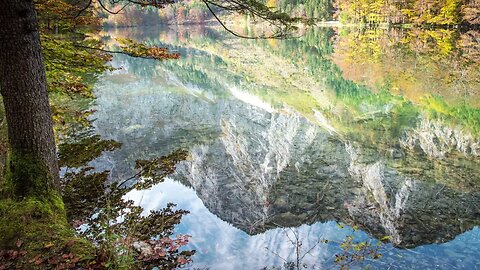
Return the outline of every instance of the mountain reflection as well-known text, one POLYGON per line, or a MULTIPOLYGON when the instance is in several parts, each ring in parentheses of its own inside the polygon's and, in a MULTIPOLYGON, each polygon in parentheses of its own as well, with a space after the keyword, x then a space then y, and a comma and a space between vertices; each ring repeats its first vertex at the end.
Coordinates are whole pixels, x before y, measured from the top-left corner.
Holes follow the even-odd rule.
MULTIPOLYGON (((315 51, 321 59, 307 59, 306 69, 294 72, 302 73, 302 81, 318 81, 318 92, 300 94, 294 98, 289 96, 290 91, 298 91, 299 77, 282 83, 280 88, 273 82, 250 81, 256 75, 242 68, 244 61, 261 69, 247 54, 234 61, 221 55, 229 52, 196 48, 209 43, 208 31, 204 29, 191 32, 198 36, 191 47, 181 45, 186 40, 166 39, 187 57, 178 61, 161 63, 119 56, 114 59, 113 65, 122 69, 104 75, 96 87, 97 95, 95 121, 97 131, 102 137, 122 142, 122 148, 105 154, 95 162, 97 168, 109 168, 114 179, 125 179, 132 174, 134 161, 165 155, 177 149, 187 149, 190 153, 189 159, 180 163, 171 179, 145 193, 130 195, 149 210, 171 201, 192 212, 180 230, 193 235, 193 244, 200 252, 198 261, 217 269, 237 269, 278 265, 281 260, 264 249, 268 247, 286 257, 291 256, 283 227, 296 227, 309 247, 321 238, 339 242, 349 233, 337 227, 337 222, 359 227, 364 232, 355 232, 361 238, 389 236, 395 247, 410 248, 421 246, 418 254, 391 247, 389 253, 375 265, 397 265, 399 256, 405 256, 418 261, 417 268, 428 267, 434 252, 476 252, 480 247, 478 228, 480 221, 480 192, 479 139, 471 129, 462 128, 462 122, 430 117, 425 108, 393 96, 378 98, 374 91, 365 99, 366 86, 339 77, 329 77, 337 68, 330 62, 332 34, 329 29, 308 37, 324 46, 315 51), (422 245, 447 242, 467 231, 469 239, 459 238, 440 246, 422 245), (450 250, 452 245, 472 245, 468 250, 450 250), (353 89, 363 97, 340 94, 353 89), (375 103, 364 103, 375 98, 375 103)), ((333 256, 337 251, 333 245, 319 245, 308 258, 310 265, 331 265, 333 256)), ((284 52, 272 49, 267 44, 259 44, 276 61, 291 61, 280 57, 292 44, 301 52, 301 41, 286 41, 284 52)), ((259 45, 241 41, 225 40, 225 47, 240 53, 259 45)), ((441 267, 460 266, 454 255, 444 257, 441 267)), ((284 75, 275 73, 275 67, 266 67, 271 73, 271 80, 284 75)), ((466 266, 474 266, 476 258, 461 262, 466 266)), ((173 35, 167 31, 154 35, 163 37, 173 35)), ((115 34, 132 35, 127 31, 115 34)))

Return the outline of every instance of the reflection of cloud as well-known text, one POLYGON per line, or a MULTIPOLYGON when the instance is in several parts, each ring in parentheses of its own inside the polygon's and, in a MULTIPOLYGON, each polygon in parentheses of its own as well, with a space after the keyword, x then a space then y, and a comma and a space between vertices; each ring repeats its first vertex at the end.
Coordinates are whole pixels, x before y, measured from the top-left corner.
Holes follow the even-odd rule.
MULTIPOLYGON (((207 266, 211 269, 258 269, 265 266, 282 265, 282 259, 272 253, 272 251, 289 260, 295 260, 294 245, 289 242, 289 237, 293 239, 292 230, 277 228, 258 235, 251 236, 227 223, 208 211, 193 189, 186 187, 168 177, 164 183, 155 186, 149 190, 137 191, 131 191, 124 197, 134 201, 144 207, 144 213, 164 207, 169 202, 175 202, 179 208, 188 210, 192 213, 184 217, 176 233, 184 233, 192 235, 191 248, 197 249, 197 254, 194 258, 196 265, 207 266)), ((321 239, 335 239, 339 241, 345 236, 345 232, 339 234, 335 221, 325 223, 318 223, 311 226, 303 225, 296 229, 300 239, 303 243, 303 250, 313 246, 321 239)), ((328 259, 332 254, 326 245, 322 244, 305 256, 304 261, 311 265, 328 259)))

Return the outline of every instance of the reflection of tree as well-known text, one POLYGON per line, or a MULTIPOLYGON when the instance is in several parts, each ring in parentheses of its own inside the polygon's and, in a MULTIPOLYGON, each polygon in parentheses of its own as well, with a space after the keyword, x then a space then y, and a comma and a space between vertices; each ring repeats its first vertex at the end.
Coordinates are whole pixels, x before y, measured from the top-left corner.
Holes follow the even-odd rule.
POLYGON ((479 64, 480 62, 480 32, 476 31, 468 31, 460 36, 457 46, 462 49, 462 56, 468 60, 475 63, 479 64))
POLYGON ((419 103, 421 98, 427 94, 435 94, 443 96, 449 102, 457 103, 465 101, 465 97, 469 97, 468 104, 477 105, 478 99, 472 98, 479 95, 480 83, 480 71, 478 59, 478 41, 474 40, 478 33, 473 31, 462 33, 451 30, 423 30, 417 29, 407 30, 381 30, 377 29, 361 32, 353 31, 339 37, 335 45, 335 51, 334 60, 343 71, 345 77, 374 89, 378 90, 386 84, 390 84, 390 89, 393 93, 404 95, 414 102, 419 103))

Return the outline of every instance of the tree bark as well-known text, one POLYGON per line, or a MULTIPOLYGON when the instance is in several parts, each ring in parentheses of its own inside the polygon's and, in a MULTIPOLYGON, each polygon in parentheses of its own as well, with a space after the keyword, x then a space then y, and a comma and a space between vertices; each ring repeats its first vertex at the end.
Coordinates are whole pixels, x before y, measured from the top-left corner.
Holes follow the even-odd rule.
POLYGON ((50 108, 49 104, 46 79, 35 9, 33 0, 0 0, 0 92, 3 97, 8 127, 10 150, 9 164, 7 168, 7 182, 9 183, 15 197, 21 197, 48 194, 44 193, 59 188, 59 174, 50 108))

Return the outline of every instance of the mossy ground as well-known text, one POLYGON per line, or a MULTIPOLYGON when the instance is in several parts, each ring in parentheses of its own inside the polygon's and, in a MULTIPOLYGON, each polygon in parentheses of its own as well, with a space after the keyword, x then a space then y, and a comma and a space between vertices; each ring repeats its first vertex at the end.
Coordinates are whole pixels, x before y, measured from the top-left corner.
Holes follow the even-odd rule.
POLYGON ((0 199, 0 252, 0 270, 4 264, 8 269, 18 267, 22 269, 68 269, 80 266, 98 266, 99 262, 94 260, 98 257, 95 246, 86 240, 78 237, 71 226, 67 221, 64 206, 61 198, 57 195, 52 193, 48 198, 39 199, 30 197, 20 200, 15 200, 8 198, 0 199))

